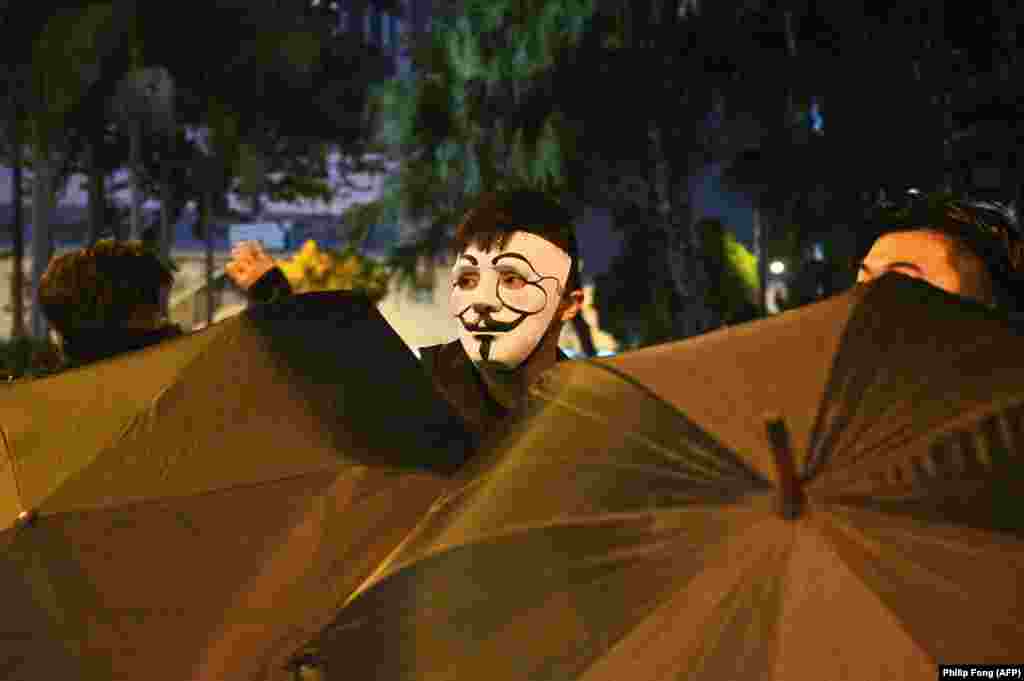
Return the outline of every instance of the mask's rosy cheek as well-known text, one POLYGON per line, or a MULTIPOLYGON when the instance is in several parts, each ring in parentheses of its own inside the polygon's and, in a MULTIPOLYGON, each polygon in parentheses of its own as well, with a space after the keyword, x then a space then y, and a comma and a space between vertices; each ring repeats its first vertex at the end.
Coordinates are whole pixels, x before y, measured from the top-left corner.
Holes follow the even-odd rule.
POLYGON ((463 311, 470 303, 467 292, 453 286, 449 300, 449 306, 452 314, 457 315, 463 311))
POLYGON ((534 314, 543 310, 546 306, 547 298, 543 289, 533 285, 527 285, 519 289, 511 290, 503 288, 500 291, 500 298, 505 305, 519 312, 529 314, 534 314))

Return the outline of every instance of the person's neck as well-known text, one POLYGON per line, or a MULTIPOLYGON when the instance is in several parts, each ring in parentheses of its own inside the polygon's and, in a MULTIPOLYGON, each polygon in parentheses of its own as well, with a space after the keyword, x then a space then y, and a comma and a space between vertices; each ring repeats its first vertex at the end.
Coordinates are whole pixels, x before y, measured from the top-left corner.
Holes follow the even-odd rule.
POLYGON ((555 365, 558 359, 558 343, 561 327, 561 321, 555 321, 542 338, 540 343, 520 366, 512 370, 477 366, 478 371, 493 399, 507 409, 514 409, 521 405, 529 389, 537 380, 541 374, 555 365))
POLYGON ((61 353, 66 360, 73 364, 82 364, 113 356, 128 351, 140 349, 166 339, 181 335, 182 331, 178 325, 166 322, 155 325, 133 325, 123 324, 113 329, 98 329, 86 332, 80 332, 69 338, 60 338, 61 353))

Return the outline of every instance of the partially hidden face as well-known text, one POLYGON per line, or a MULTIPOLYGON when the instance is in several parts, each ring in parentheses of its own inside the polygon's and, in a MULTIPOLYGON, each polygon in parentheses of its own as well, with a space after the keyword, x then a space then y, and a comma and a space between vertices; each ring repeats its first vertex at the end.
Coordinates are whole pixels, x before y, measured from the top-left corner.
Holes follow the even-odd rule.
POLYGON ((471 244, 460 254, 452 270, 450 309, 459 322, 459 339, 471 360, 476 364, 487 363, 509 370, 518 368, 537 346, 555 318, 570 269, 571 259, 565 251, 543 238, 528 232, 513 232, 501 249, 496 246, 486 252, 471 244))
POLYGON ((923 280, 936 287, 957 295, 973 298, 987 302, 990 295, 986 270, 981 259, 968 252, 958 251, 951 237, 939 232, 928 230, 916 230, 885 234, 877 239, 860 265, 857 282, 868 282, 888 272, 896 272, 923 280))

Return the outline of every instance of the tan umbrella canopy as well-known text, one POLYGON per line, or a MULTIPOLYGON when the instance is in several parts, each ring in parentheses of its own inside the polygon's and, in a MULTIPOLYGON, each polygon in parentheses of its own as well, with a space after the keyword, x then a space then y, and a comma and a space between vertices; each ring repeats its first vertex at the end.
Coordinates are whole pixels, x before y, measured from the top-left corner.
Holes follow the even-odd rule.
POLYGON ((347 293, 317 293, 257 308, 198 333, 53 377, 0 386, 0 679, 215 680, 270 678, 408 532, 450 481, 448 475, 464 458, 466 438, 406 348, 366 299, 347 293))
POLYGON ((663 681, 679 679, 934 680, 940 663, 1019 662, 1024 646, 1024 513, 1019 501, 1024 477, 1024 341, 990 311, 898 274, 837 297, 769 319, 596 362, 569 362, 547 373, 526 418, 459 474, 464 486, 450 493, 314 641, 327 679, 567 681, 663 681))

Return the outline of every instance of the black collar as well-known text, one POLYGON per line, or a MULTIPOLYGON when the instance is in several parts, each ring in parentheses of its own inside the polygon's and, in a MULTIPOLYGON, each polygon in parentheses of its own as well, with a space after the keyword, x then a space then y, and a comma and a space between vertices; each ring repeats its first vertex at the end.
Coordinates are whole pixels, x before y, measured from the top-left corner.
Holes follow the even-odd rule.
POLYGON ((64 340, 64 353, 68 359, 68 365, 80 365, 109 358, 122 353, 138 350, 181 335, 182 331, 178 325, 168 324, 159 328, 138 330, 113 327, 80 332, 64 340))

